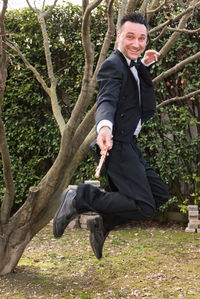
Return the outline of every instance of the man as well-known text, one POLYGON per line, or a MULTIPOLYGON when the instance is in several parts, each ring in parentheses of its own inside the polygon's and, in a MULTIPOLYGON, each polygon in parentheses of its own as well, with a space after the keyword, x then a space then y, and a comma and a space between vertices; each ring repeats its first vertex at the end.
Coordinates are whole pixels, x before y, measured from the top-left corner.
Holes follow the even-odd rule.
POLYGON ((90 243, 94 253, 99 260, 102 256, 102 251, 105 239, 113 228, 124 223, 128 220, 142 220, 151 218, 157 208, 168 200, 168 192, 166 186, 155 172, 143 158, 139 147, 137 143, 136 137, 139 133, 141 128, 141 123, 152 117, 155 111, 155 98, 153 86, 148 70, 144 65, 149 65, 158 59, 159 53, 153 50, 146 51, 142 63, 137 59, 145 49, 147 41, 147 25, 145 20, 141 14, 132 13, 123 17, 121 21, 121 26, 117 36, 119 48, 110 55, 104 62, 100 68, 97 77, 99 88, 99 93, 97 99, 96 117, 97 133, 97 144, 102 151, 106 145, 109 150, 109 155, 106 159, 106 176, 109 188, 105 193, 93 186, 85 184, 79 184, 77 192, 67 189, 63 193, 61 199, 61 204, 54 219, 53 228, 55 237, 61 237, 67 225, 78 215, 82 213, 92 211, 100 214, 87 222, 90 230, 90 243))

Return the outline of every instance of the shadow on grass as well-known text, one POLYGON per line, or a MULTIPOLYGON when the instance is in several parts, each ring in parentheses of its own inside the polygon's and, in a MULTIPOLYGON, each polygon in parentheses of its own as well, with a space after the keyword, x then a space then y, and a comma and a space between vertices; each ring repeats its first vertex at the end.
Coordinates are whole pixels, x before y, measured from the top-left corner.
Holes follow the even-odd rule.
POLYGON ((25 251, 14 273, 0 278, 0 298, 68 298, 92 299, 139 298, 171 298, 182 297, 195 299, 200 297, 200 234, 186 234, 182 228, 177 226, 170 227, 146 225, 135 227, 127 227, 113 231, 106 240, 104 248, 104 257, 99 261, 94 257, 88 241, 88 231, 79 229, 75 230, 66 230, 63 238, 57 240, 53 238, 51 224, 46 227, 34 237, 25 251))

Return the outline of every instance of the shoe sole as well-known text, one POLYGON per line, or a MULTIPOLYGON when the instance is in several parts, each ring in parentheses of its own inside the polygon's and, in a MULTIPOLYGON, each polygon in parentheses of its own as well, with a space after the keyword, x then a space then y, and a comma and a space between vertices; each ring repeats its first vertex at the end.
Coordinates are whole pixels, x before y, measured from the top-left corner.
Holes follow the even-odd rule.
POLYGON ((56 213, 53 221, 53 233, 55 237, 55 238, 59 238, 63 235, 64 231, 63 229, 63 231, 60 235, 58 232, 56 222, 57 217, 61 209, 62 208, 65 201, 65 198, 67 194, 69 191, 67 188, 64 193, 63 191, 60 201, 61 203, 59 208, 56 213))
POLYGON ((90 219, 88 219, 87 224, 88 230, 89 228, 92 233, 95 231, 95 227, 101 227, 103 226, 103 222, 102 218, 97 216, 98 217, 94 217, 90 219))
POLYGON ((96 250, 95 241, 94 235, 95 229, 103 226, 103 221, 101 217, 98 217, 94 218, 88 219, 87 224, 88 229, 90 230, 89 241, 90 239, 90 244, 95 255, 97 259, 101 259, 102 257, 102 252, 101 254, 96 250))

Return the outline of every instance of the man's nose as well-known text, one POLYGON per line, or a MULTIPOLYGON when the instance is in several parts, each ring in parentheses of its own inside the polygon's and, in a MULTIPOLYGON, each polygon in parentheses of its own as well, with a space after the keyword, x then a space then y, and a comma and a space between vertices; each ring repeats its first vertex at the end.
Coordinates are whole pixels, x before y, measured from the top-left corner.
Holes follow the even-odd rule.
POLYGON ((132 46, 134 47, 138 47, 139 45, 139 40, 138 39, 134 39, 132 42, 132 46))

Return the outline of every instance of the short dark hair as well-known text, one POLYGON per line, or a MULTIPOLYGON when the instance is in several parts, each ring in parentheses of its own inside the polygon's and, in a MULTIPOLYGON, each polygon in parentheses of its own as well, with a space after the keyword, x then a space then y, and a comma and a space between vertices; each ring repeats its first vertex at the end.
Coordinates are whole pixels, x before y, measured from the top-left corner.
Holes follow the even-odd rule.
POLYGON ((133 12, 134 13, 129 13, 123 16, 120 22, 120 29, 124 24, 125 22, 129 21, 135 23, 144 24, 148 31, 148 26, 147 22, 145 18, 142 14, 133 12))

